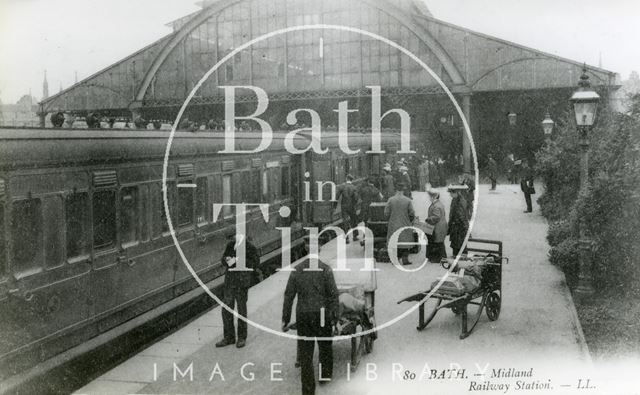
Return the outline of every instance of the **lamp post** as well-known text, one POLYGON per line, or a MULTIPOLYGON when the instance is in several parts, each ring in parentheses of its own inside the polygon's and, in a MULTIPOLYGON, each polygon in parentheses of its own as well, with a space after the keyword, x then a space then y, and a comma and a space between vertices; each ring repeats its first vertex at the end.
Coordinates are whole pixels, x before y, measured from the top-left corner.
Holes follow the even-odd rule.
POLYGON ((542 126, 545 137, 548 138, 552 135, 555 123, 551 118, 549 111, 547 111, 544 119, 541 124, 542 126))
MULTIPOLYGON (((589 143, 588 134, 594 124, 597 112, 597 108, 600 97, 591 87, 585 65, 579 84, 579 88, 573 95, 570 100, 573 106, 579 136, 580 156, 580 194, 583 198, 588 192, 589 185, 588 172, 588 157, 589 143)), ((591 263, 591 248, 592 242, 588 234, 584 218, 580 218, 579 223, 579 272, 578 285, 575 291, 579 298, 587 297, 593 294, 594 290, 592 282, 591 263)))
POLYGON ((515 151, 517 138, 514 130, 517 123, 517 114, 510 110, 506 115, 508 122, 508 139, 509 151, 513 153, 515 151))

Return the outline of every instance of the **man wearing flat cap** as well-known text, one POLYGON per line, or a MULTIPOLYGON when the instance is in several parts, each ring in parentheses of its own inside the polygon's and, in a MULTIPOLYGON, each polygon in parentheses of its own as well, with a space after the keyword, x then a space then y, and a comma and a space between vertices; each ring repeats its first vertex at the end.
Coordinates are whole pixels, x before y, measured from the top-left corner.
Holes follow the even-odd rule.
POLYGON ((469 188, 465 185, 449 185, 448 190, 452 197, 452 200, 449 213, 448 229, 448 233, 450 237, 450 244, 453 256, 457 256, 462 248, 469 226, 469 221, 467 203, 463 195, 469 188))
POLYGON ((395 195, 395 180, 392 171, 391 165, 387 162, 383 168, 384 174, 382 178, 382 191, 385 201, 395 195))
MULTIPOLYGON (((343 226, 345 233, 347 233, 346 243, 349 243, 349 239, 348 232, 352 229, 357 227, 360 221, 356 211, 359 199, 357 187, 353 183, 353 176, 349 174, 346 177, 346 182, 338 187, 336 200, 340 201, 341 212, 343 220, 343 226)), ((358 230, 353 230, 353 239, 354 241, 358 240, 358 230)))
POLYGON ((448 226, 446 218, 446 214, 444 205, 440 200, 440 193, 436 190, 431 188, 427 190, 431 203, 428 209, 428 215, 425 221, 428 224, 434 227, 433 233, 431 235, 427 235, 428 244, 426 250, 426 256, 430 263, 439 263, 442 259, 447 257, 444 241, 448 232, 448 226))
MULTIPOLYGON (((387 245, 388 245, 392 235, 400 228, 413 226, 413 222, 415 214, 411 199, 403 194, 404 185, 399 182, 397 191, 395 195, 389 199, 385 208, 385 215, 388 220, 387 233, 387 245)), ((407 265, 411 264, 408 258, 409 252, 411 247, 407 245, 403 245, 403 243, 415 243, 414 232, 410 229, 406 229, 399 234, 397 248, 397 255, 398 259, 403 265, 407 265)))
POLYGON ((370 220, 370 207, 371 203, 378 202, 382 199, 382 195, 378 189, 374 184, 376 176, 372 175, 367 178, 366 182, 363 182, 359 188, 358 192, 360 199, 360 207, 359 220, 366 222, 370 220))

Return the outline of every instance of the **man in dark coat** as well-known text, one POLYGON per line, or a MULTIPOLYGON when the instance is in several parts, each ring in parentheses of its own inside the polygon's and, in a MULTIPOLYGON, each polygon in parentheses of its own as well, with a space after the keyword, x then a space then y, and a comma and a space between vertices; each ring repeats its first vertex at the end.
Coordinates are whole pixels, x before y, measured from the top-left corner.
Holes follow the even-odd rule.
MULTIPOLYGON (((385 208, 385 215, 388 219, 387 232, 387 243, 388 245, 392 235, 400 228, 413 226, 413 221, 415 217, 415 213, 412 204, 412 200, 403 194, 404 185, 399 183, 396 195, 389 199, 385 208)), ((409 228, 401 232, 397 240, 397 255, 398 259, 403 265, 407 265, 411 264, 408 257, 411 246, 400 244, 403 243, 415 243, 414 233, 409 228)))
POLYGON ((532 213, 532 206, 531 195, 535 193, 533 175, 533 173, 526 162, 523 165, 523 171, 522 169, 523 177, 520 184, 521 189, 524 194, 527 207, 524 213, 532 213))
MULTIPOLYGON (((311 260, 309 259, 297 266, 290 276, 285 291, 282 316, 282 331, 287 331, 294 299, 297 295, 296 316, 296 324, 298 335, 306 338, 325 337, 332 337, 332 326, 337 320, 339 305, 339 295, 332 270, 329 266, 319 260, 317 268, 310 267, 311 260)), ((315 394, 315 370, 313 364, 313 357, 316 339, 298 341, 299 359, 301 370, 302 394, 315 394)), ((331 340, 317 340, 319 349, 319 358, 322 380, 331 380, 333 370, 333 353, 331 340)))
POLYGON ((384 199, 387 200, 395 195, 395 181, 390 164, 386 163, 383 169, 384 173, 382 180, 382 190, 384 199))
POLYGON ((428 209, 428 215, 425 222, 434 227, 432 235, 427 235, 428 245, 427 243, 426 257, 433 263, 439 263, 442 259, 447 257, 446 249, 444 243, 445 238, 448 233, 448 227, 445 208, 443 204, 440 200, 440 193, 434 189, 430 189, 427 191, 431 201, 431 203, 428 209))
POLYGON ((454 186, 449 186, 448 190, 452 196, 452 200, 450 208, 448 226, 448 233, 450 237, 450 244, 453 256, 457 256, 462 247, 469 226, 469 222, 467 204, 462 194, 468 189, 466 185, 456 185, 454 186))
POLYGON ((475 198, 474 194, 475 190, 475 179, 471 173, 465 172, 462 177, 461 185, 466 185, 468 188, 463 195, 467 204, 468 218, 471 219, 473 211, 473 203, 475 198))
MULTIPOLYGON (((253 270, 258 267, 260 260, 259 251, 242 235, 234 235, 230 235, 222 257, 222 263, 226 269, 225 273, 224 288, 224 295, 222 301, 229 309, 233 309, 237 304, 237 313, 241 316, 246 318, 247 314, 247 306, 248 290, 251 286, 253 275, 253 270), (236 250, 244 245, 245 251, 245 265, 249 270, 236 271, 231 269, 235 268, 237 263, 237 259, 236 250)), ((238 324, 237 343, 234 322, 234 315, 222 305, 222 313, 224 338, 216 344, 216 347, 222 347, 236 343, 237 348, 243 348, 246 344, 247 330, 247 325, 246 321, 239 319, 238 324)))
POLYGON ((404 195, 410 198, 412 197, 411 190, 412 192, 412 181, 410 176, 408 167, 402 164, 399 168, 400 173, 399 178, 399 180, 398 184, 400 184, 404 185, 404 189, 403 191, 404 195))
POLYGON ((488 177, 490 178, 491 182, 491 189, 489 190, 496 190, 497 176, 498 169, 497 164, 497 162, 493 159, 492 155, 488 155, 488 162, 487 167, 488 177))
MULTIPOLYGON (((351 175, 347 175, 345 184, 343 184, 338 187, 336 199, 341 202, 341 213, 343 221, 343 226, 345 233, 347 233, 346 242, 348 245, 349 241, 348 231, 356 227, 360 221, 356 212, 359 199, 358 191, 355 185, 353 185, 353 178, 351 175)), ((353 235, 353 239, 354 241, 358 240, 358 235, 357 230, 354 230, 353 235)))
POLYGON ((371 175, 365 182, 363 182, 358 191, 358 194, 360 198, 360 207, 359 220, 367 222, 370 218, 370 207, 371 203, 378 202, 382 200, 382 195, 378 189, 374 185, 374 183, 376 176, 371 175))

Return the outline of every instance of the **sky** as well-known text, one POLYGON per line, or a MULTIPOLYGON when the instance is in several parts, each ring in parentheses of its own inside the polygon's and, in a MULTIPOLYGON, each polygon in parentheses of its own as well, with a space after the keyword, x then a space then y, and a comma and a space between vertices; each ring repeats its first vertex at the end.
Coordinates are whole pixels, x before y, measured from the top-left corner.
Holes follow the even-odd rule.
MULTIPOLYGON (((79 81, 172 32, 166 23, 199 9, 192 0, 0 0, 0 100, 4 103, 14 103, 23 95, 31 92, 36 98, 41 99, 43 75, 46 68, 50 95, 74 83, 76 71, 79 81)), ((622 79, 626 79, 632 70, 640 70, 640 53, 636 40, 640 18, 640 0, 427 0, 427 5, 436 18, 486 34, 578 61, 598 66, 601 53, 603 68, 620 73, 622 79)))

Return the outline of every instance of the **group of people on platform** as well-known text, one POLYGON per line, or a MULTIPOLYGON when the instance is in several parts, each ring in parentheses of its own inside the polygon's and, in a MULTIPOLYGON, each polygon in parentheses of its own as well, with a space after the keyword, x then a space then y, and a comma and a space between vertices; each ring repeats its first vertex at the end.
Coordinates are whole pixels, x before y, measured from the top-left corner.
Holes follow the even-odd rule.
MULTIPOLYGON (((509 154, 505 159, 504 164, 504 170, 507 176, 507 181, 512 184, 516 184, 519 180, 521 190, 524 194, 526 206, 524 213, 532 213, 532 206, 531 195, 535 194, 534 181, 534 173, 527 160, 515 160, 513 154, 509 154)), ((495 191, 497 187, 498 178, 501 173, 498 164, 490 153, 487 157, 487 164, 485 169, 485 173, 491 183, 490 191, 495 191)))
MULTIPOLYGON (((311 260, 307 259, 291 272, 284 294, 282 314, 282 331, 290 329, 294 301, 297 297, 295 324, 299 336, 308 338, 304 340, 298 340, 296 366, 301 368, 302 394, 315 394, 316 377, 313 358, 316 341, 318 342, 321 384, 331 380, 333 372, 332 327, 339 317, 339 295, 332 269, 318 258, 318 270, 308 270, 311 260)), ((371 203, 386 201, 384 213, 387 220, 387 244, 394 233, 401 228, 415 226, 415 214, 411 190, 414 185, 406 161, 400 160, 395 169, 388 163, 383 166, 383 176, 371 176, 356 187, 352 176, 347 174, 346 183, 338 188, 336 199, 340 202, 347 242, 351 233, 354 241, 358 239, 357 226, 361 221, 368 222, 372 217, 371 203)), ((441 199, 440 191, 428 184, 428 162, 418 163, 417 180, 421 190, 426 190, 430 201, 425 222, 432 230, 427 236, 426 257, 430 263, 438 263, 448 256, 445 240, 449 237, 451 251, 453 256, 461 252, 473 212, 475 185, 474 177, 467 172, 460 176, 456 185, 448 185, 447 190, 452 197, 448 213, 441 199)), ((239 348, 246 346, 247 326, 245 320, 239 320, 236 334, 232 310, 237 307, 238 316, 246 317, 248 288, 252 285, 251 272, 232 271, 237 262, 236 251, 244 242, 248 269, 259 266, 259 252, 247 239, 233 234, 227 243, 222 260, 227 269, 225 277, 223 301, 228 308, 222 308, 224 338, 215 345, 221 347, 234 344, 239 348)), ((411 228, 400 233, 397 245, 417 243, 416 233, 411 228)), ((530 194, 534 193, 532 177, 523 178, 521 186, 530 206, 530 194)), ((397 260, 407 265, 410 247, 399 247, 397 260)))

